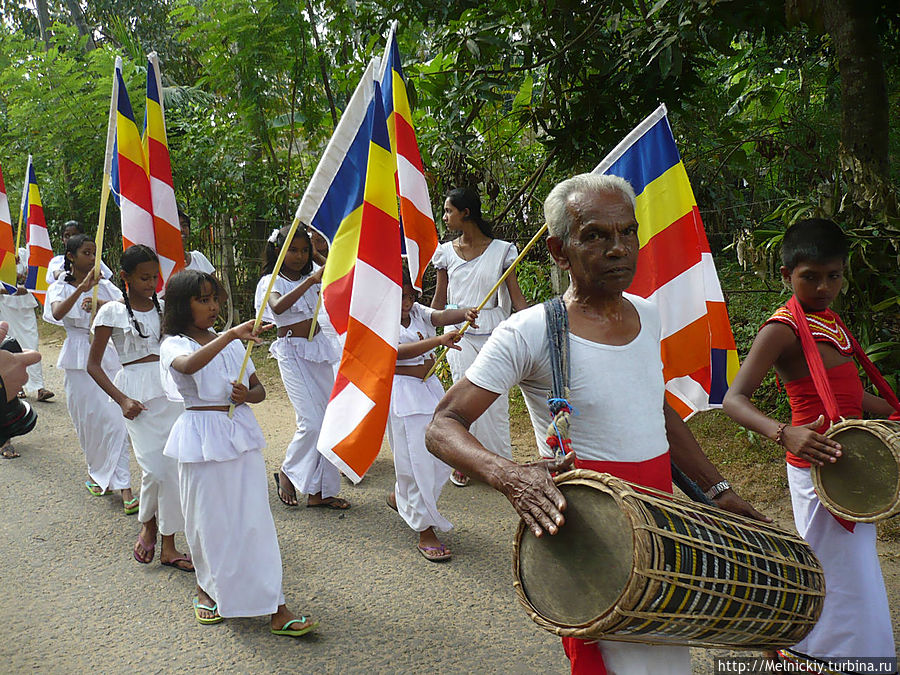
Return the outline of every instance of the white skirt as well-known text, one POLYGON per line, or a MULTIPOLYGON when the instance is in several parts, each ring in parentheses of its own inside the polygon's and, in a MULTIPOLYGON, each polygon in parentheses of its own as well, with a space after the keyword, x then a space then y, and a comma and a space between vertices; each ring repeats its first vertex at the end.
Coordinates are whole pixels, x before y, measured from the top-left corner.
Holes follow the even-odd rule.
MULTIPOLYGON (((185 530, 178 484, 178 462, 174 458, 166 457, 163 453, 170 431, 184 409, 181 403, 173 402, 164 397, 158 397, 147 401, 141 401, 146 408, 133 420, 124 420, 136 459, 142 470, 139 517, 140 522, 145 523, 155 516, 159 530, 164 536, 185 530)), ((158 364, 150 363, 154 366, 158 369, 158 364)), ((127 366, 123 370, 135 367, 127 366)))
MULTIPOLYGON (((508 393, 499 396, 491 406, 476 420, 471 425, 469 431, 491 452, 511 460, 512 456, 509 422, 508 393)), ((458 344, 462 350, 450 350, 447 357, 451 370, 452 378, 455 383, 463 378, 468 367, 472 364, 490 335, 470 335, 467 331, 458 344)))
POLYGON ((199 585, 218 605, 219 614, 224 617, 247 617, 273 614, 284 601, 282 589, 282 564, 274 522, 269 507, 265 463, 261 452, 251 451, 228 461, 178 463, 180 491, 185 520, 185 533, 199 585))
POLYGON ((847 657, 894 658, 896 654, 886 591, 875 544, 876 529, 874 524, 856 523, 853 533, 846 530, 822 504, 815 493, 809 470, 787 465, 795 524, 800 535, 806 540, 818 558, 824 570, 826 593, 822 614, 813 630, 791 650, 824 660, 847 657))
POLYGON ((67 407, 87 462, 89 474, 92 480, 105 491, 131 488, 127 432, 121 410, 96 383, 86 371, 65 369, 64 379, 67 407))
POLYGON ((315 362, 301 358, 291 351, 283 349, 277 352, 278 365, 287 394, 294 408, 297 428, 287 448, 281 469, 287 475, 297 492, 308 495, 320 494, 325 499, 335 496, 340 492, 340 471, 317 450, 317 442, 327 404, 334 382, 332 363, 327 361, 315 362))

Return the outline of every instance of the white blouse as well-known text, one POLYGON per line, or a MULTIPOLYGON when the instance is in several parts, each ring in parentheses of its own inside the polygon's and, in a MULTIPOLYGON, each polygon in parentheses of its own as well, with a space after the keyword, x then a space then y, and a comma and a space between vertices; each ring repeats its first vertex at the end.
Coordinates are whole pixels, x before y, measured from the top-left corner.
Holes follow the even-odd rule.
MULTIPOLYGON (((509 242, 493 239, 482 254, 470 260, 463 259, 456 252, 452 242, 440 243, 431 261, 436 269, 446 269, 448 274, 447 303, 461 308, 478 306, 487 294, 518 255, 516 246, 509 242)), ((472 327, 467 330, 467 334, 478 335, 487 335, 502 321, 510 316, 513 307, 505 282, 479 313, 478 328, 472 327)))
MULTIPOLYGON (((181 335, 167 336, 160 345, 160 370, 166 395, 172 400, 183 400, 185 407, 196 407, 229 405, 232 388, 231 382, 237 378, 244 356, 246 348, 238 341, 232 341, 205 366, 193 374, 181 373, 173 368, 172 364, 177 357, 191 354, 200 349, 202 345, 187 336, 181 335)), ((256 372, 252 360, 249 360, 242 381, 244 385, 249 387, 249 377, 256 372)))
MULTIPOLYGON (((275 325, 279 327, 291 325, 312 318, 315 314, 318 300, 319 290, 321 285, 314 282, 292 306, 280 314, 275 313, 269 306, 275 325)), ((304 282, 311 275, 306 275, 295 281, 290 280, 279 274, 276 279, 272 289, 273 294, 277 293, 282 298, 304 282)), ((264 291, 272 275, 264 275, 260 281, 264 291)), ((314 264, 311 274, 319 267, 314 264)), ((263 299, 260 295, 259 302, 263 299)))
POLYGON ((94 331, 99 325, 112 328, 111 339, 123 364, 138 360, 150 355, 159 355, 159 346, 161 335, 161 321, 159 312, 155 308, 145 311, 133 310, 134 319, 129 315, 124 302, 111 302, 104 305, 99 309, 93 325, 94 331), (135 323, 137 323, 145 338, 139 334, 135 323))
MULTIPOLYGON (((93 289, 83 293, 70 310, 60 321, 53 318, 52 307, 54 303, 63 301, 77 291, 75 286, 61 279, 51 284, 47 291, 43 314, 44 321, 63 326, 67 334, 57 362, 57 368, 82 370, 86 369, 90 350, 89 330, 90 326, 90 312, 83 309, 81 305, 83 299, 92 297, 93 289)), ((103 278, 98 285, 98 299, 105 302, 119 301, 122 297, 120 289, 103 278)), ((115 372, 120 366, 114 347, 109 343, 102 364, 105 370, 115 372)))

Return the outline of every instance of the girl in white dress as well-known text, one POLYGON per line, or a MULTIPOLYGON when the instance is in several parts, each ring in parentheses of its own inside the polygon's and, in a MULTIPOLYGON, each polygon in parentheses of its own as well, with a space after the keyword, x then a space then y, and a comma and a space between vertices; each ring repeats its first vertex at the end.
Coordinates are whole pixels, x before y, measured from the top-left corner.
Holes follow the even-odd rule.
MULTIPOLYGON (((456 188, 449 193, 444 204, 443 220, 448 230, 461 233, 457 239, 439 245, 432 259, 436 272, 436 290, 431 306, 436 309, 478 306, 517 256, 515 244, 492 238, 491 224, 482 217, 480 197, 472 188, 456 188)), ((460 350, 448 353, 448 361, 454 382, 461 380, 495 327, 511 314, 512 309, 519 311, 529 306, 518 285, 515 273, 511 273, 504 283, 480 312, 480 327, 467 329, 459 343, 460 350)), ((508 459, 512 459, 507 396, 500 396, 471 427, 470 431, 489 450, 508 459)), ((450 481, 461 487, 468 484, 468 477, 455 470, 450 481)))
MULTIPOLYGON (((291 240, 268 302, 277 327, 278 339, 271 345, 270 352, 277 359, 284 386, 295 410, 297 429, 287 449, 281 470, 273 476, 279 498, 286 506, 297 506, 297 492, 307 495, 306 506, 343 510, 350 507, 350 502, 337 496, 340 489, 340 471, 317 450, 317 439, 335 378, 332 364, 339 356, 332 341, 325 336, 317 324, 313 340, 308 339, 312 319, 315 313, 323 268, 313 264, 310 238, 304 229, 298 229, 291 240)), ((278 253, 284 244, 289 228, 283 228, 267 242, 263 281, 268 284, 278 253)))
POLYGON ((167 283, 164 316, 165 338, 160 347, 160 367, 167 395, 183 401, 185 409, 171 431, 163 454, 178 461, 179 486, 186 533, 197 577, 197 596, 193 601, 195 618, 202 624, 218 623, 226 617, 270 615, 271 633, 299 637, 316 627, 311 619, 294 615, 286 608, 282 588, 282 565, 274 522, 269 508, 265 464, 262 453, 265 443, 262 431, 247 403, 258 403, 266 397, 251 361, 241 381, 236 381, 244 355, 241 338, 259 342, 251 320, 217 335, 212 329, 218 316, 221 288, 213 275, 185 269, 173 275, 167 283), (235 405, 233 417, 228 417, 229 404, 235 405))
POLYGON ((133 556, 138 563, 149 564, 153 559, 158 533, 162 533, 161 564, 193 573, 190 556, 177 552, 174 533, 185 530, 178 485, 177 462, 163 453, 169 432, 183 409, 183 404, 168 400, 163 389, 158 361, 161 332, 161 309, 156 290, 159 274, 159 261, 155 252, 145 245, 133 245, 122 254, 120 275, 125 285, 122 302, 109 302, 99 309, 93 324, 94 338, 91 344, 87 370, 94 380, 120 408, 136 458, 142 470, 139 517, 142 526, 133 549, 133 556), (113 381, 102 368, 102 360, 111 339, 123 366, 113 381))
POLYGON ((396 478, 394 491, 387 496, 388 505, 399 513, 410 528, 419 534, 417 547, 422 556, 433 562, 449 560, 452 552, 437 537, 435 530, 449 531, 453 525, 437 510, 437 502, 443 488, 450 476, 451 468, 430 453, 425 446, 425 431, 445 391, 436 375, 422 381, 433 364, 433 348, 441 346, 458 351, 456 343, 461 338, 456 330, 448 330, 436 337, 434 328, 468 320, 474 323, 478 315, 474 309, 435 310, 417 303, 418 294, 410 279, 408 269, 404 266, 400 332, 397 364, 393 380, 390 411, 387 432, 394 459, 396 478))
MULTIPOLYGON (((95 242, 81 233, 68 238, 65 254, 65 274, 47 289, 43 318, 47 321, 64 327, 67 334, 56 365, 64 371, 64 383, 68 409, 87 460, 89 479, 84 484, 93 496, 104 496, 114 490, 121 490, 125 512, 128 516, 139 511, 139 499, 132 496, 127 433, 120 409, 98 386, 86 370, 90 348, 89 334, 93 286, 98 285, 98 306, 121 299, 122 295, 117 287, 105 279, 98 281, 94 278, 95 242)), ((113 378, 121 366, 114 349, 109 345, 101 356, 101 365, 108 377, 113 378)))

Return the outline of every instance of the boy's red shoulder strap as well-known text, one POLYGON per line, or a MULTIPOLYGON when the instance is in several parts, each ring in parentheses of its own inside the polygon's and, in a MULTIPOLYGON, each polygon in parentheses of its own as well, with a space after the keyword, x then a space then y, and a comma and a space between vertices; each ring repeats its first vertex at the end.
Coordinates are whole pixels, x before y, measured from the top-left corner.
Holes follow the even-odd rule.
POLYGON ((785 307, 795 318, 794 329, 798 336, 805 359, 818 396, 822 400, 825 410, 830 422, 837 422, 840 418, 840 410, 835 396, 830 384, 824 364, 815 342, 807 320, 805 312, 796 297, 792 296, 785 307))

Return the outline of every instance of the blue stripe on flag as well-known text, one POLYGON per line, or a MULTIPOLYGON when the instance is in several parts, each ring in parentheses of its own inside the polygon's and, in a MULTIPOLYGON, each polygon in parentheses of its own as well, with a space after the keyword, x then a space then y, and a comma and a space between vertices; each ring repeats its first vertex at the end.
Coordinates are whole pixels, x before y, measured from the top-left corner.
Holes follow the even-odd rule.
POLYGON ((711 383, 709 395, 709 403, 712 405, 721 405, 728 389, 727 372, 727 366, 728 350, 713 348, 711 351, 711 383))
POLYGON ((117 135, 115 133, 114 138, 112 157, 110 183, 111 192, 116 205, 121 208, 119 175, 118 160, 117 135))
POLYGON ((361 205, 363 201, 368 158, 370 131, 372 124, 374 108, 373 102, 370 102, 365 119, 359 128, 340 166, 310 224, 331 242, 340 225, 348 215, 361 205))
POLYGON ((629 147, 617 161, 613 163, 605 173, 622 177, 630 182, 637 196, 641 194, 647 185, 681 160, 667 118, 663 117, 629 147))
MULTIPOLYGON (((158 90, 155 70, 152 62, 148 58, 147 67, 147 90, 146 97, 158 103, 160 102, 160 95, 158 90)), ((146 112, 145 114, 145 120, 146 118, 146 112)))
POLYGON ((385 107, 382 98, 381 85, 376 80, 375 84, 374 109, 374 118, 372 128, 371 141, 382 147, 386 152, 391 153, 391 145, 386 122, 385 107))

